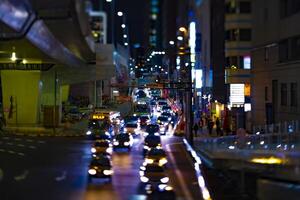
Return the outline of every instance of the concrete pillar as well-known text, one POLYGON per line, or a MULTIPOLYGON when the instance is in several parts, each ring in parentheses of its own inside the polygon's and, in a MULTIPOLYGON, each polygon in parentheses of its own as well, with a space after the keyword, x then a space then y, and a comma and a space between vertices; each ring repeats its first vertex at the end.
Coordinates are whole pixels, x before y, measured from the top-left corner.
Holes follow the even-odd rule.
POLYGON ((29 126, 36 125, 39 120, 39 103, 40 85, 40 81, 41 71, 32 71, 10 70, 1 70, 2 89, 4 114, 5 114, 6 121, 8 126, 29 126))
POLYGON ((40 100, 41 114, 41 118, 44 125, 49 124, 45 126, 51 126, 51 124, 55 125, 54 124, 54 121, 57 121, 59 125, 62 115, 62 109, 61 90, 60 85, 61 81, 55 70, 55 68, 50 69, 52 70, 41 72, 41 79, 40 86, 41 84, 40 95, 41 99, 40 100), (45 119, 45 115, 47 118, 49 119, 45 119), (53 120, 53 122, 51 123, 50 121, 53 120))

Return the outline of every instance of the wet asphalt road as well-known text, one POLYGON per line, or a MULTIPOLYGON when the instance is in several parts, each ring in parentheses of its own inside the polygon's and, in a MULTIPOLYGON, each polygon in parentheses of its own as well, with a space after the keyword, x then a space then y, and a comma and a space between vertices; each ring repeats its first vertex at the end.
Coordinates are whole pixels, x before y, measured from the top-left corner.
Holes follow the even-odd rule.
MULTIPOLYGON (((143 147, 143 136, 135 137, 133 148, 131 152, 122 151, 114 152, 112 158, 114 172, 113 179, 111 183, 105 180, 96 179, 89 184, 87 178, 87 172, 89 163, 91 159, 90 149, 92 142, 81 137, 27 137, 2 135, 0 138, 0 200, 7 200, 39 199, 48 200, 78 200, 129 199, 145 199, 145 197, 139 189, 139 168, 143 161, 142 151, 143 147)), ((193 168, 193 164, 182 143, 182 138, 168 136, 162 136, 163 147, 167 153, 169 162, 167 168, 167 173, 170 178, 170 182, 174 189, 178 199, 201 199, 201 195, 193 168)))

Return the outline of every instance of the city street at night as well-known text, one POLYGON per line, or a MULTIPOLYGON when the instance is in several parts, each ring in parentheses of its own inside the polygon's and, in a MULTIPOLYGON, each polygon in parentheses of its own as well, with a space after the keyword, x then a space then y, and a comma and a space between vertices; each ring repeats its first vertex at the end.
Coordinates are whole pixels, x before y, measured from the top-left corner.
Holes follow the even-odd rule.
POLYGON ((287 200, 300 200, 300 194, 300 0, 0 0, 0 200, 287 200))

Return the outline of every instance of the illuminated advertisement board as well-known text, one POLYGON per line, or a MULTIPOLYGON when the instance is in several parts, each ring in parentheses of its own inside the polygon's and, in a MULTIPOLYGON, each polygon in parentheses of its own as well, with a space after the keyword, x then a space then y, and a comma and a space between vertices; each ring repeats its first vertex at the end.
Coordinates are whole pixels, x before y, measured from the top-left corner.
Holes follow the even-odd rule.
POLYGON ((230 100, 231 104, 243 104, 245 102, 245 98, 244 89, 245 88, 244 84, 230 84, 230 100))

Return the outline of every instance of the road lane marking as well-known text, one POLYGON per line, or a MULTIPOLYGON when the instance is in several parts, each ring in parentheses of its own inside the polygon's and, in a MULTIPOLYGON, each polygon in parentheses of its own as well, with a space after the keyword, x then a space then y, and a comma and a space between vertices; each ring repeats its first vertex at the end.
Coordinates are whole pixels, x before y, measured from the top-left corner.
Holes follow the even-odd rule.
POLYGON ((45 141, 38 141, 38 143, 43 144, 41 143, 45 143, 45 141))
POLYGON ((64 180, 65 179, 66 179, 67 172, 65 171, 63 171, 62 175, 55 178, 56 181, 59 182, 64 180))
POLYGON ((24 147, 26 145, 22 144, 18 144, 17 146, 24 147))
POLYGON ((30 171, 26 170, 21 174, 22 175, 16 176, 13 178, 17 181, 20 181, 26 179, 26 178, 29 173, 29 172, 30 171))
POLYGON ((182 190, 187 200, 193 200, 193 199, 192 195, 187 187, 187 185, 184 180, 184 179, 182 174, 179 169, 178 171, 178 167, 177 165, 173 154, 170 147, 170 144, 166 144, 166 150, 170 152, 169 155, 173 164, 174 164, 175 168, 175 170, 174 170, 178 179, 182 190))
POLYGON ((0 152, 5 152, 5 150, 4 149, 0 149, 0 152))
POLYGON ((21 152, 17 153, 19 156, 25 156, 25 154, 21 152))
POLYGON ((6 151, 11 154, 15 154, 15 152, 10 150, 6 151))
POLYGON ((9 142, 8 141, 7 145, 13 145, 13 143, 9 142))
POLYGON ((3 137, 3 139, 8 140, 10 138, 8 137, 3 137))
POLYGON ((36 148, 35 146, 29 146, 29 148, 33 149, 37 149, 36 148))
POLYGON ((29 139, 25 140, 28 142, 33 142, 33 140, 29 139))
POLYGON ((15 141, 20 141, 22 139, 18 138, 14 138, 15 141))

